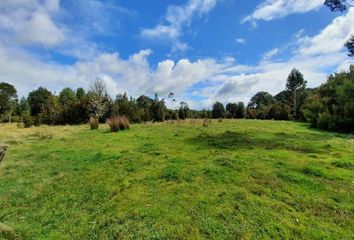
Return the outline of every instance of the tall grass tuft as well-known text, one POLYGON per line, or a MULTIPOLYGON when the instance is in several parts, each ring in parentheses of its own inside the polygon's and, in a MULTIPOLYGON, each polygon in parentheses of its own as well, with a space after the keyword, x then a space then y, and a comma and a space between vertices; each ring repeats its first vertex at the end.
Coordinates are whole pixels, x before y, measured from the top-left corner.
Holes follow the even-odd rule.
POLYGON ((129 120, 125 117, 119 116, 114 116, 107 120, 107 124, 109 125, 111 133, 112 132, 118 132, 120 130, 125 130, 130 128, 129 120))
POLYGON ((91 116, 89 120, 91 130, 95 130, 99 128, 99 122, 97 117, 95 116, 91 116))
POLYGON ((208 119, 206 117, 203 121, 203 127, 208 127, 209 123, 208 119))
POLYGON ((53 134, 50 130, 44 129, 45 130, 38 131, 34 134, 41 140, 50 139, 53 139, 53 134))

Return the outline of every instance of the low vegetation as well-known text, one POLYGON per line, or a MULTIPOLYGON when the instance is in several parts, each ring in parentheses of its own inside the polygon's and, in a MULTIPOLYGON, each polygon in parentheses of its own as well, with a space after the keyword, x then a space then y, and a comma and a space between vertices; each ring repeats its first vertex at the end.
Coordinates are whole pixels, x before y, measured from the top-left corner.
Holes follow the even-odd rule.
POLYGON ((193 120, 188 119, 161 123, 136 124, 128 131, 122 131, 117 134, 109 133, 109 126, 101 124, 98 130, 92 132, 86 125, 19 128, 14 124, 0 124, 0 140, 10 146, 6 156, 0 166, 0 239, 220 239, 352 239, 354 226, 353 216, 354 196, 354 136, 313 130, 303 123, 250 120, 193 120), (53 138, 38 139, 36 132, 51 131, 53 138), (208 122, 208 127, 203 127, 203 122, 208 122))

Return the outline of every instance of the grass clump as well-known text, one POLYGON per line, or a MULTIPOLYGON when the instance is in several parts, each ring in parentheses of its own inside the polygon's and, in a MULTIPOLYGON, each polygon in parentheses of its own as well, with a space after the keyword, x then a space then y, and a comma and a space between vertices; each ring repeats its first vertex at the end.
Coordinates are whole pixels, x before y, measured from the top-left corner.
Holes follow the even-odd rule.
POLYGON ((107 120, 107 124, 109 125, 111 133, 112 132, 118 132, 120 130, 126 130, 130 128, 130 124, 128 118, 127 118, 123 116, 114 116, 107 120))
POLYGON ((333 162, 332 163, 333 166, 340 168, 349 169, 354 170, 354 156, 350 158, 345 158, 337 160, 333 162))
POLYGON ((203 121, 203 127, 208 127, 209 126, 209 122, 207 118, 206 117, 203 121))
POLYGON ((35 134, 35 136, 39 138, 40 140, 53 139, 54 135, 53 132, 49 131, 51 130, 45 129, 43 130, 37 131, 35 134))
POLYGON ((95 130, 99 128, 99 122, 97 117, 95 116, 91 116, 89 120, 90 128, 91 130, 95 130))

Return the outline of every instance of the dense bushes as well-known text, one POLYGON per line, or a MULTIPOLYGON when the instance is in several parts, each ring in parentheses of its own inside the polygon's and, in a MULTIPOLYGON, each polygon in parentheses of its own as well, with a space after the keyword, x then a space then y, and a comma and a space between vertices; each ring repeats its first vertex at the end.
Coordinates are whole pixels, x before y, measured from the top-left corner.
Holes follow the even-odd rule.
POLYGON ((322 129, 339 131, 344 132, 354 132, 354 66, 351 66, 350 71, 336 74, 329 76, 327 82, 318 88, 312 96, 308 97, 302 109, 302 111, 306 119, 313 127, 317 127, 322 129))

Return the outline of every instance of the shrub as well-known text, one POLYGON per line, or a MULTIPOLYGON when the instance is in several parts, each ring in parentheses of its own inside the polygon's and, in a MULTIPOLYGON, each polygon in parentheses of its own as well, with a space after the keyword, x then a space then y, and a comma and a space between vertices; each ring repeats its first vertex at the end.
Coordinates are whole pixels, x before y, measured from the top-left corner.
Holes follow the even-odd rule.
POLYGON ((33 117, 31 115, 27 114, 25 115, 24 115, 22 120, 25 128, 27 128, 31 127, 34 123, 33 117))
POLYGON ((99 122, 97 117, 93 116, 91 116, 89 120, 91 130, 93 130, 98 129, 99 125, 99 122))

